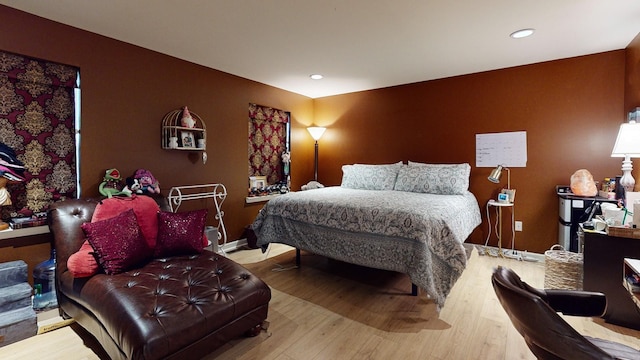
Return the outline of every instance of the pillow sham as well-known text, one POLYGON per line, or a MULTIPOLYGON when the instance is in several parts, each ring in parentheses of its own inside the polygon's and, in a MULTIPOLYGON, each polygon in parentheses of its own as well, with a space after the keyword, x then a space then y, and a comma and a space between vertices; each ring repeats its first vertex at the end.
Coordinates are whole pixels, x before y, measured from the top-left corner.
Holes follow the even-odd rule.
POLYGON ((204 232, 207 214, 207 209, 176 213, 166 212, 162 211, 158 213, 158 236, 154 253, 154 257, 160 257, 195 254, 202 253, 204 249, 203 244, 203 237, 206 239, 204 232))
POLYGON ((393 164, 375 165, 362 164, 344 165, 342 167, 343 174, 341 186, 346 188, 370 190, 393 190, 399 170, 403 166, 402 162, 393 164))
POLYGON ((97 256, 98 262, 104 270, 106 274, 111 275, 121 273, 131 269, 143 263, 152 257, 153 252, 147 243, 138 224, 134 209, 130 209, 110 219, 89 223, 85 223, 81 226, 88 240, 97 256))
POLYGON ((394 190, 401 191, 447 195, 460 195, 468 192, 469 183, 469 179, 471 167, 468 163, 456 164, 431 164, 415 163, 409 162, 409 166, 400 168, 394 190))

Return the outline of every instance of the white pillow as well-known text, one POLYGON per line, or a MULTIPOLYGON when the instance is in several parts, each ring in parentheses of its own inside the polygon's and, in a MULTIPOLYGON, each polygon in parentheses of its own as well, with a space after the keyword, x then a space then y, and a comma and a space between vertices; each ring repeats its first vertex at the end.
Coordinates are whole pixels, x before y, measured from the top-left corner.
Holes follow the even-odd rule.
POLYGON ((393 190, 395 184, 399 169, 403 166, 402 162, 393 164, 377 165, 358 164, 348 165, 342 165, 343 176, 341 186, 346 188, 370 190, 393 190))
POLYGON ((429 164, 409 162, 409 165, 401 168, 398 174, 394 190, 411 192, 450 195, 463 194, 468 191, 469 183, 469 179, 471 167, 468 163, 456 164, 429 164))

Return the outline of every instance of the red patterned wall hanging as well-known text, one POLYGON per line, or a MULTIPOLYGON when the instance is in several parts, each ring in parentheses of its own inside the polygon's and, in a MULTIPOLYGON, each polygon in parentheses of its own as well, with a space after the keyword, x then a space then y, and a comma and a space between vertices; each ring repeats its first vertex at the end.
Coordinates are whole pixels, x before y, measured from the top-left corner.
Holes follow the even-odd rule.
POLYGON ((29 216, 36 212, 46 211, 52 202, 76 197, 77 187, 74 92, 77 86, 78 68, 0 51, 0 142, 13 149, 25 168, 24 181, 7 185, 13 205, 2 207, 2 217, 29 216))

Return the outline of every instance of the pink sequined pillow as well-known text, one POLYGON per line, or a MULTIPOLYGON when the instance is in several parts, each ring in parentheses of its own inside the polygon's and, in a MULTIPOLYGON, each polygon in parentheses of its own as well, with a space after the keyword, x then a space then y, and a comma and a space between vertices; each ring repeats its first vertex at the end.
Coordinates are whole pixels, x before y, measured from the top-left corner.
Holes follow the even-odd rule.
POLYGON ((149 247, 137 222, 137 219, 133 209, 129 209, 119 215, 109 219, 95 222, 82 224, 82 228, 97 256, 100 265, 108 275, 118 274, 126 271, 144 263, 152 256, 153 250, 149 247))
POLYGON ((207 209, 203 209, 193 211, 174 213, 162 211, 158 213, 158 235, 154 255, 156 257, 163 257, 179 255, 195 254, 203 252, 203 239, 207 213, 207 209))
POLYGON ((155 245, 157 234, 157 214, 160 210, 159 206, 153 198, 146 196, 139 196, 133 193, 131 197, 114 197, 101 200, 96 207, 92 217, 92 222, 104 220, 116 216, 129 209, 133 209, 137 218, 138 224, 149 246, 153 248, 155 245))

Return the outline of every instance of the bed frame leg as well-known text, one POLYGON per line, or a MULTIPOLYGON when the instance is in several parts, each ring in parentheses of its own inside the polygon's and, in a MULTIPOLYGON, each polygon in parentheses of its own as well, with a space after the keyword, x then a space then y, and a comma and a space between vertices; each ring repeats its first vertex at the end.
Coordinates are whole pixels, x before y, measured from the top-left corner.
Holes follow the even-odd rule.
POLYGON ((299 269, 301 261, 301 256, 300 249, 296 248, 296 265, 299 269))
POLYGON ((416 285, 412 283, 412 288, 411 295, 414 296, 418 296, 418 289, 417 285, 416 285))

